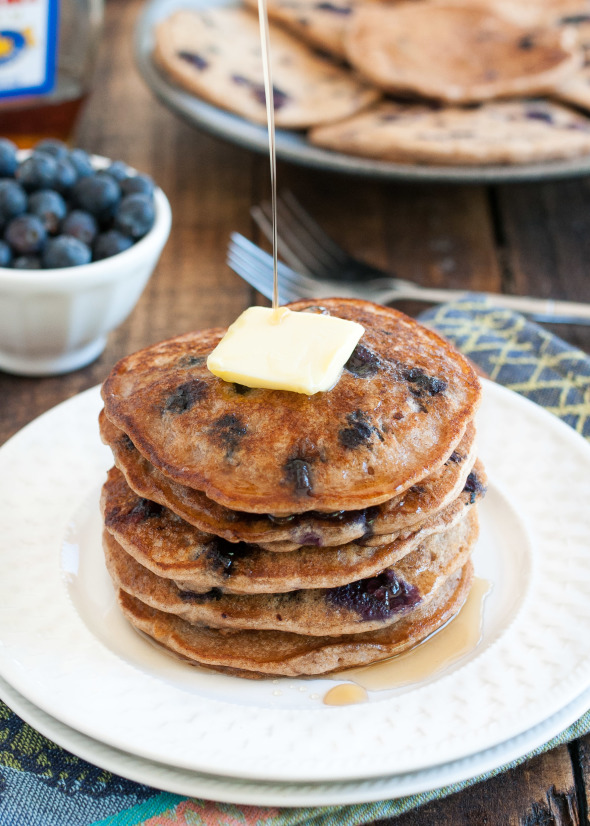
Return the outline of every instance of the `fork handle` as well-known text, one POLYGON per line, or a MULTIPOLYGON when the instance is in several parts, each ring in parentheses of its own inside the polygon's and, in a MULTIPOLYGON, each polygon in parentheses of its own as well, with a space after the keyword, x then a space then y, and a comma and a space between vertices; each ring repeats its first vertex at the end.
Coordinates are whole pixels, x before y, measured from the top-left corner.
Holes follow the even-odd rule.
POLYGON ((404 298, 433 303, 443 303, 464 298, 469 295, 484 296, 499 308, 514 310, 526 315, 530 315, 546 321, 552 320, 556 322, 590 324, 590 304, 576 302, 494 293, 489 293, 448 289, 441 289, 425 287, 408 288, 404 286, 403 290, 393 288, 390 293, 385 293, 379 298, 383 304, 396 299, 404 298))

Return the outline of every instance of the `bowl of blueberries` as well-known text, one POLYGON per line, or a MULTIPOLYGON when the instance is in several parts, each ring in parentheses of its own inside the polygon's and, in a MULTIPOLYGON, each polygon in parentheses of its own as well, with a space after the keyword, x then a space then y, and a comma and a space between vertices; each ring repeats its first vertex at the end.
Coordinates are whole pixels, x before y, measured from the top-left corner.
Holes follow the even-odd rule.
POLYGON ((121 162, 96 156, 53 139, 42 140, 30 151, 19 151, 11 141, 0 137, 0 370, 22 375, 54 375, 74 370, 93 362, 103 351, 108 333, 125 320, 135 306, 156 265, 170 231, 171 211, 167 198, 151 179, 121 162))

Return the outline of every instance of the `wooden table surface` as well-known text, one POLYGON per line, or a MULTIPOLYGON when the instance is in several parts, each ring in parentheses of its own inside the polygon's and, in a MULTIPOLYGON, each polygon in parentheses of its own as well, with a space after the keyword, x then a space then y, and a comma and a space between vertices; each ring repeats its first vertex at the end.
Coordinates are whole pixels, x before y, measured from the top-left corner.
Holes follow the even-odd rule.
MULTIPOLYGON (((154 100, 142 82, 133 64, 131 41, 133 25, 142 4, 139 0, 108 0, 96 88, 80 122, 76 143, 91 151, 124 161, 152 175, 169 197, 173 212, 173 231, 154 275, 131 317, 111 335, 105 352, 93 365, 68 375, 41 379, 15 377, 0 373, 0 443, 48 408, 102 381, 116 360, 134 350, 190 329, 227 324, 259 297, 225 265, 225 251, 230 232, 236 230, 255 240, 261 239, 249 215, 250 206, 269 196, 268 159, 191 129, 154 100)), ((400 276, 427 284, 590 301, 590 182, 586 179, 500 187, 411 185, 369 181, 279 163, 279 188, 291 189, 339 242, 374 264, 390 267, 400 276)), ((556 749, 494 779, 390 821, 398 826, 544 824, 588 824, 588 799, 590 791, 590 741, 589 737, 556 749)), ((590 327, 562 326, 551 328, 586 351, 590 351, 590 327)))

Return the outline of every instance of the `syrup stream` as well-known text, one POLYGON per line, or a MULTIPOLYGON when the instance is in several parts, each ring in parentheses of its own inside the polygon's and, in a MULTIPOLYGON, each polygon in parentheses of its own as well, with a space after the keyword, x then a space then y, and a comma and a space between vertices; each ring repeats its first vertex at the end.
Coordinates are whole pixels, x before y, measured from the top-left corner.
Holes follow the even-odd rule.
MULTIPOLYGON (((342 684, 328 691, 324 698, 324 703, 332 705, 347 705, 368 700, 366 690, 381 690, 418 682, 440 671, 477 647, 481 639, 483 603, 490 587, 486 581, 476 579, 470 597, 458 616, 430 638, 406 653, 371 666, 343 671, 340 676, 350 679, 352 683, 342 684)), ((278 286, 278 262, 276 162, 274 99, 271 64, 270 39, 267 0, 258 0, 258 6, 269 142, 271 193, 273 266, 273 292, 272 307, 276 314, 279 307, 278 286)))
POLYGON ((267 5, 267 0, 258 0, 259 22, 260 28, 267 118, 269 143, 271 186, 272 228, 273 266, 273 293, 272 306, 275 311, 279 308, 278 285, 278 270, 277 255, 278 241, 277 234, 276 159, 274 109, 274 98, 272 78, 270 48, 270 38, 267 5))

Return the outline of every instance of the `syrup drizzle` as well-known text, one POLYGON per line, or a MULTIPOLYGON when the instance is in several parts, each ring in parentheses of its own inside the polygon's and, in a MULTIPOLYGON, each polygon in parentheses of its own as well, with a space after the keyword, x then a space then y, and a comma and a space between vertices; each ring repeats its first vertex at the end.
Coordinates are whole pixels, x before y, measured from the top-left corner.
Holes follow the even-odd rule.
POLYGON ((279 308, 278 285, 278 252, 277 223, 276 168, 275 128, 274 115, 274 93, 272 79, 269 24, 267 6, 267 0, 258 0, 259 21, 262 47, 262 59, 263 67, 269 143, 271 187, 273 268, 273 292, 272 307, 275 311, 279 308))
POLYGON ((337 676, 351 682, 339 685, 328 691, 323 700, 327 704, 349 704, 360 701, 357 693, 351 692, 348 700, 344 687, 377 691, 396 688, 418 683, 436 675, 476 649, 482 640, 484 602, 492 587, 487 580, 476 577, 467 600, 458 615, 434 634, 408 651, 380 662, 368 666, 350 669, 340 672, 337 676), (336 695, 339 702, 335 703, 333 697, 336 689, 341 689, 336 695))
MULTIPOLYGON (((476 578, 467 601, 456 618, 432 636, 408 652, 370 666, 341 672, 341 676, 352 681, 334 687, 325 694, 323 702, 330 705, 345 705, 366 702, 368 698, 367 690, 381 690, 398 687, 421 681, 439 672, 476 648, 482 638, 483 604, 491 586, 487 581, 476 578)), ((279 308, 278 285, 277 186, 274 104, 267 0, 258 0, 258 5, 269 144, 271 192, 273 269, 273 290, 272 307, 276 314, 279 308)))

